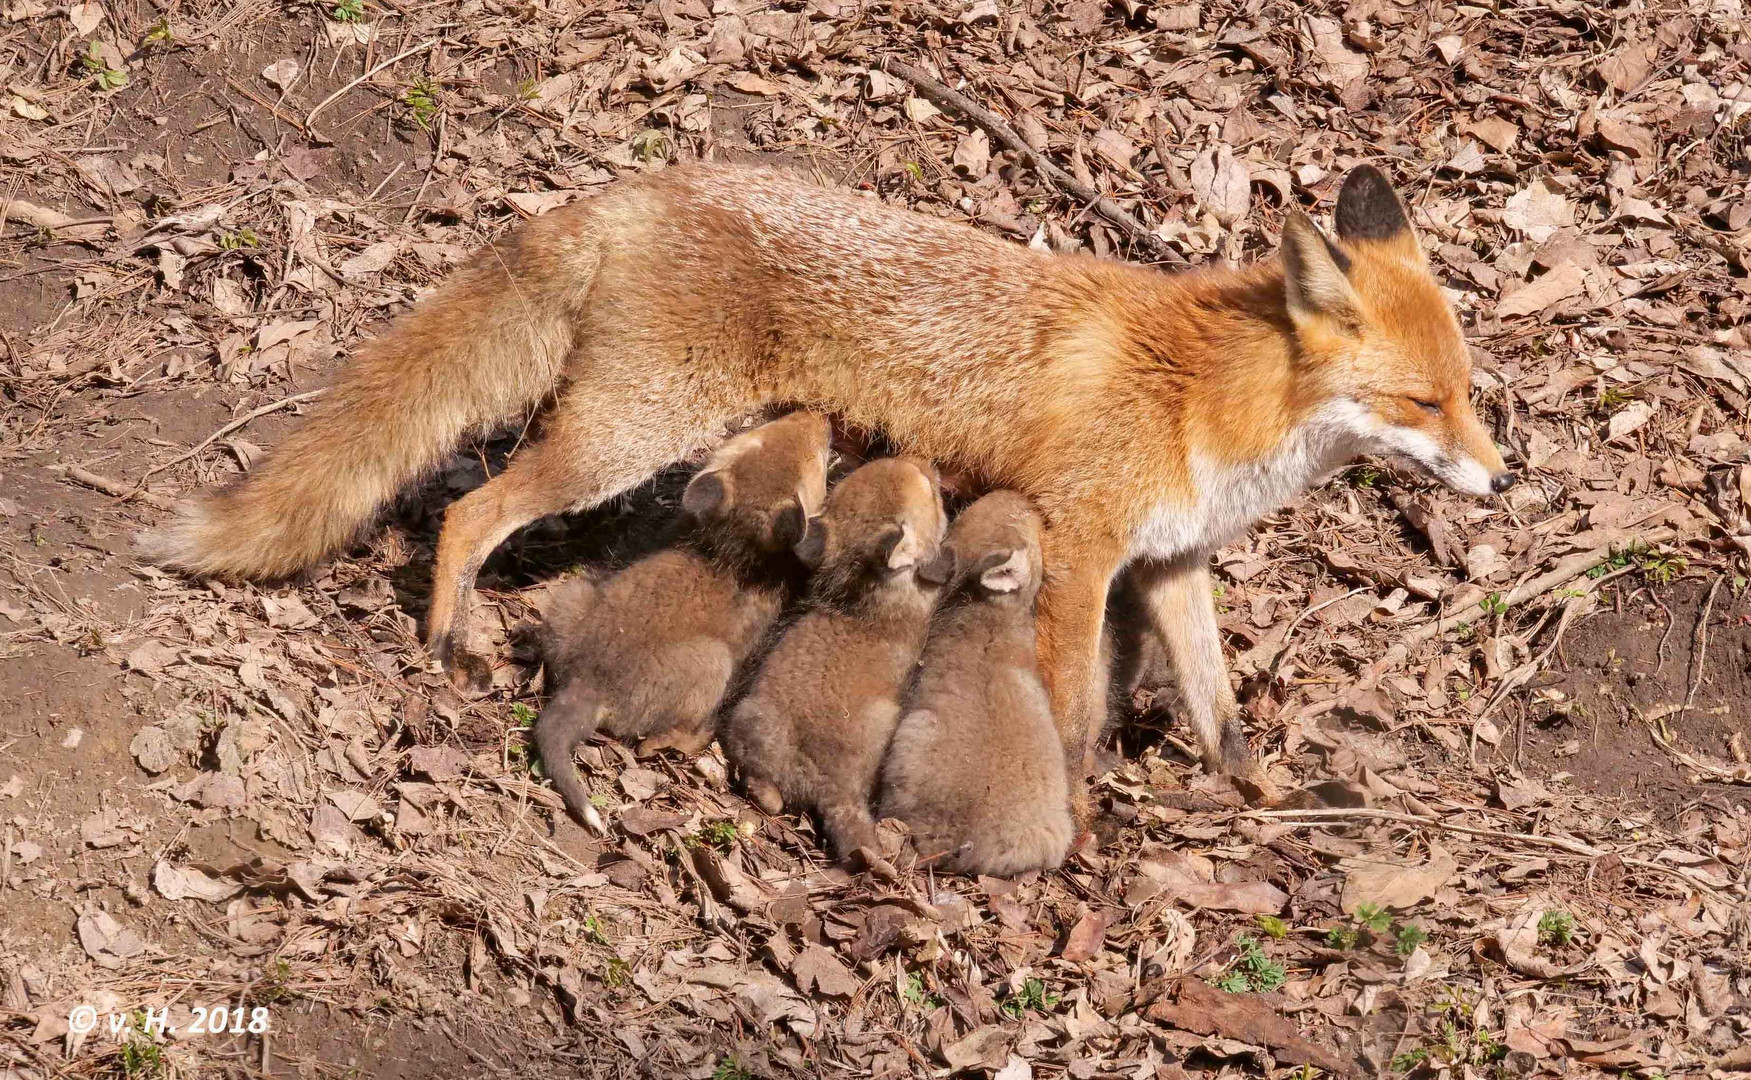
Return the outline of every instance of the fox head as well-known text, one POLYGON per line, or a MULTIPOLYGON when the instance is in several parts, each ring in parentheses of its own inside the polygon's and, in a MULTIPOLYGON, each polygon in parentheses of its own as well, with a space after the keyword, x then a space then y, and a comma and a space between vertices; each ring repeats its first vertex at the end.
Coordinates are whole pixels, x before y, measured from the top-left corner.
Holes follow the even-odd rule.
POLYGON ((1475 496, 1504 492, 1516 481, 1470 404, 1471 362, 1458 322, 1440 290, 1412 230, 1407 212, 1382 171, 1363 165, 1350 172, 1340 190, 1335 213, 1335 243, 1302 211, 1292 210, 1284 226, 1285 303, 1313 395, 1361 452, 1403 457, 1454 490, 1475 496))

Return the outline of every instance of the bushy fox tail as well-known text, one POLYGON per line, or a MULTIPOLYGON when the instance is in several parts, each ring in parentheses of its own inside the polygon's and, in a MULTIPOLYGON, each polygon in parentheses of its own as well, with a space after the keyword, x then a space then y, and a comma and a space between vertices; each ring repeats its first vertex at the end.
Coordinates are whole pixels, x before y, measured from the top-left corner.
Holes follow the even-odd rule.
POLYGON ((265 463, 229 489, 182 502, 172 520, 140 537, 137 548, 143 558, 194 574, 231 579, 276 579, 300 571, 354 538, 401 489, 436 467, 471 430, 488 430, 518 417, 553 390, 573 343, 572 309, 591 284, 600 258, 586 206, 533 221, 513 239, 481 254, 383 334, 363 346, 308 422, 278 446, 265 463))
POLYGON ((573 682, 555 695, 540 715, 535 726, 535 740, 545 773, 576 819, 599 834, 605 831, 604 823, 591 800, 573 756, 576 745, 596 732, 601 714, 599 696, 579 682, 573 682))

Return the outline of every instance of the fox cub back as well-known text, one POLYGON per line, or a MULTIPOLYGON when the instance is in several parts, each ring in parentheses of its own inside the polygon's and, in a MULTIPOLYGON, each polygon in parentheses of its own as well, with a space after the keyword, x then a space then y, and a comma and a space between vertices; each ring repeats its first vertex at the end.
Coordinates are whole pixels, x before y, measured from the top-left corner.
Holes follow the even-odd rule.
POLYGON ((1006 876, 1061 864, 1073 838, 1064 755, 1036 663, 1034 608, 1041 581, 1041 520, 1023 495, 1005 490, 980 498, 956 519, 947 542, 956 567, 941 604, 933 617, 916 682, 894 735, 883 770, 881 816, 900 818, 911 827, 917 851, 943 868, 967 873, 1006 876))
POLYGON ((915 664, 945 572, 940 551, 946 520, 934 471, 926 462, 891 457, 862 466, 834 487, 822 517, 812 522, 797 552, 814 570, 802 610, 766 659, 748 695, 732 710, 723 734, 724 749, 751 798, 769 813, 778 813, 787 803, 817 812, 835 853, 842 858, 877 844, 869 804, 884 752, 899 714, 899 696, 915 664))
POLYGON ((680 533, 676 545, 641 560, 600 584, 579 578, 556 587, 545 607, 540 643, 554 693, 536 725, 536 739, 546 771, 576 817, 599 828, 571 755, 576 745, 599 728, 623 739, 641 738, 640 755, 668 746, 688 755, 701 752, 713 737, 716 714, 736 676, 779 614, 803 572, 793 550, 824 501, 829 424, 819 415, 795 413, 729 439, 685 488, 680 533))

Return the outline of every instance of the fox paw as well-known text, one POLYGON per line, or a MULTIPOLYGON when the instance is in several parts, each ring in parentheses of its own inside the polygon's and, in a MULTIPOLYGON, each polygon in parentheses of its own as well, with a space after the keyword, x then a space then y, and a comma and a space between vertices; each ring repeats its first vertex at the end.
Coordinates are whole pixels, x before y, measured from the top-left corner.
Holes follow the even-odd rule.
POLYGON ((445 672, 453 686, 459 691, 476 694, 484 693, 492 687, 492 665, 486 657, 468 651, 457 644, 452 636, 444 635, 431 642, 430 650, 445 672))

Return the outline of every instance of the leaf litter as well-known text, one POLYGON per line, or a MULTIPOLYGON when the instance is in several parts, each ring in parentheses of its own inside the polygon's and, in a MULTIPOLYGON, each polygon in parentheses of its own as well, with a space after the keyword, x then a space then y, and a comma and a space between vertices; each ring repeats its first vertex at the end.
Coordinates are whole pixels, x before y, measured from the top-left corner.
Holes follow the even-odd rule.
MULTIPOLYGON (((113 1074, 114 1046, 67 1032, 71 993, 133 1009, 210 998, 275 1004, 288 1030, 250 1053, 285 1054, 311 1016, 360 1034, 380 1020, 402 1033, 395 1053, 441 1075, 935 1075, 1177 1077, 1187 1072, 1507 1076, 1606 1070, 1652 1077, 1743 1073, 1751 1009, 1747 911, 1746 606, 1751 86, 1744 11, 1724 3, 1557 4, 917 3, 438 4, 133 8, 20 2, 5 7, 0 284, 8 310, 0 372, 0 654, 6 784, 0 787, 0 1043, 16 1076, 113 1074), (1290 202, 1325 213, 1345 170, 1365 160, 1390 168, 1473 345, 1481 410, 1528 479, 1496 503, 1462 501, 1378 461, 1360 464, 1218 555, 1221 622, 1255 737, 1289 803, 1258 812, 1182 754, 1169 681, 1146 679, 1098 789, 1101 829, 1059 873, 961 882, 914 871, 900 832, 884 830, 886 877, 827 866, 806 822, 763 818, 727 789, 721 758, 638 760, 614 745, 584 751, 606 836, 572 827, 541 780, 527 743, 541 681, 518 637, 537 583, 580 562, 606 568, 633 556, 676 494, 661 485, 578 522, 533 528, 488 570, 480 615, 500 664, 490 696, 462 700, 432 674, 416 637, 434 528, 444 503, 501 467, 516 434, 462 452, 374 538, 301 581, 274 590, 187 582, 133 564, 125 539, 166 497, 243 472, 279 440, 345 350, 489 238, 631 175, 702 157, 779 163, 1038 246, 1174 266, 1268 255, 1290 202)), ((161 1050, 181 1075, 218 1070, 220 1044, 178 1039, 161 1050)))

